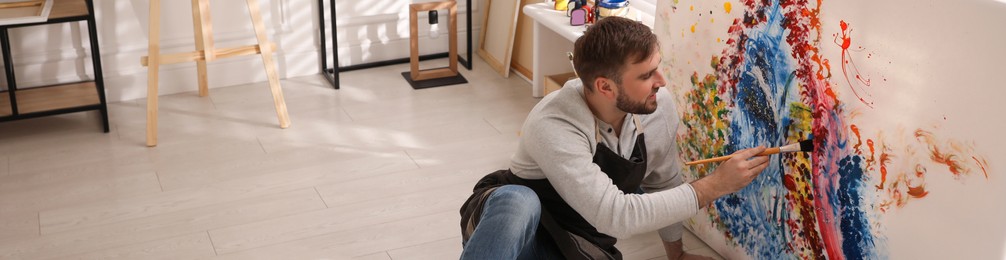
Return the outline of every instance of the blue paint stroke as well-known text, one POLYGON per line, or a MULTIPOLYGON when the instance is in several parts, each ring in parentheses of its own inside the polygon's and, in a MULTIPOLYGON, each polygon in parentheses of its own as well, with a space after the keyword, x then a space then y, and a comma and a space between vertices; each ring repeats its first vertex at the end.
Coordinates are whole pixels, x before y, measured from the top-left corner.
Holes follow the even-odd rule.
POLYGON ((851 155, 842 159, 839 163, 839 171, 840 175, 839 182, 839 190, 837 198, 839 202, 838 207, 841 210, 840 227, 842 234, 842 247, 843 253, 847 259, 877 259, 875 252, 875 244, 870 232, 870 227, 866 213, 862 210, 863 206, 861 202, 861 190, 864 186, 864 175, 861 156, 855 155, 851 155))
MULTIPOLYGON (((733 99, 735 105, 731 110, 729 144, 725 153, 761 145, 768 147, 781 145, 786 139, 786 128, 791 123, 788 119, 790 102, 799 102, 799 98, 788 88, 796 88, 792 83, 792 76, 795 70, 795 62, 790 56, 790 48, 785 41, 785 31, 782 26, 783 14, 775 1, 767 14, 767 22, 755 28, 745 31, 747 38, 742 41, 744 50, 744 63, 740 67, 741 72, 733 99)), ((788 170, 780 162, 780 156, 773 156, 767 169, 749 186, 714 203, 724 224, 735 242, 755 259, 777 259, 794 258, 788 244, 792 239, 788 237, 787 227, 782 223, 787 219, 790 206, 777 200, 788 192, 782 183, 782 173, 788 170)))

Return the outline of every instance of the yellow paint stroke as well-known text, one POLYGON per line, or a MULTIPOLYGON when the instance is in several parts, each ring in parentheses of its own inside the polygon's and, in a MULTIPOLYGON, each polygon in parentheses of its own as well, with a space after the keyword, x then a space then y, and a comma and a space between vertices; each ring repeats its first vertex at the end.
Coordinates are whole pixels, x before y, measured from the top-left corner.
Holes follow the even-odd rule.
POLYGON ((731 3, 729 2, 725 2, 724 5, 724 9, 726 13, 730 13, 732 8, 731 3))
MULTIPOLYGON (((789 236, 794 239, 789 243, 794 251, 805 258, 810 258, 814 253, 812 249, 815 245, 806 236, 798 234, 803 232, 799 227, 805 227, 803 223, 814 222, 815 210, 813 206, 813 195, 811 191, 814 190, 811 157, 806 153, 788 153, 780 156, 780 164, 785 167, 782 178, 786 192, 784 196, 790 202, 788 212, 782 213, 791 216, 785 219, 786 226, 793 227, 789 236)), ((807 139, 812 130, 813 114, 811 107, 800 102, 791 102, 789 106, 790 110, 789 116, 791 124, 787 128, 787 143, 794 143, 807 139)), ((801 85, 796 89, 804 89, 801 85)))
MULTIPOLYGON (((727 144, 727 139, 730 129, 728 100, 720 93, 716 83, 716 76, 707 74, 704 79, 700 79, 697 73, 692 73, 691 77, 692 89, 685 93, 684 97, 686 104, 691 104, 683 108, 681 122, 685 127, 675 135, 679 150, 684 159, 704 158, 713 157, 722 155, 723 150, 727 144)), ((700 178, 712 172, 716 168, 709 165, 697 165, 690 168, 693 177, 700 178)))
POLYGON ((690 6, 690 11, 694 11, 694 6, 692 6, 694 5, 690 6))
POLYGON ((714 23, 714 19, 712 18, 710 18, 710 23, 714 23))
POLYGON ((720 43, 721 42, 721 38, 717 38, 717 43, 720 43))
POLYGON ((696 29, 697 22, 695 25, 694 23, 691 27, 691 32, 694 33, 695 33, 696 29))

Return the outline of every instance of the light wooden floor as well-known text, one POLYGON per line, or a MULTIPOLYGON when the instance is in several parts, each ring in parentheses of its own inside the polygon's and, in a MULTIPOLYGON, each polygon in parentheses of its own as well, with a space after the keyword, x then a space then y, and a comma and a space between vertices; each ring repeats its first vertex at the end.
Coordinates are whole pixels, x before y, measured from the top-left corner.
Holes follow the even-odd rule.
MULTIPOLYGON (((282 81, 292 122, 289 129, 279 129, 266 83, 211 89, 210 98, 198 98, 194 92, 161 97, 159 147, 144 147, 145 99, 109 104, 112 132, 102 133, 95 111, 0 124, 0 259, 456 259, 461 252, 458 209, 476 180, 484 174, 506 166, 523 119, 538 100, 530 96, 530 85, 517 77, 502 79, 477 58, 474 71, 461 71, 472 83, 417 91, 411 89, 398 73, 408 70, 407 64, 343 73, 342 89, 334 90, 318 75, 282 81)), ((647 233, 619 242, 627 259, 662 259, 664 255, 656 233, 647 233)), ((716 256, 705 244, 686 233, 685 246, 689 252, 716 256)))

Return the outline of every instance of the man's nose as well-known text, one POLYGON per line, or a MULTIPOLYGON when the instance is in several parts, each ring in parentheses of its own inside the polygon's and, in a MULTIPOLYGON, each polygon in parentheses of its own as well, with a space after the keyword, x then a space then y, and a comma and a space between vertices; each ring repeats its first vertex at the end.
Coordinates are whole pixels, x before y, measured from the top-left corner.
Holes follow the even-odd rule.
POLYGON ((667 81, 663 74, 661 73, 659 69, 655 72, 658 79, 658 80, 656 83, 654 88, 658 88, 663 87, 667 85, 667 81))

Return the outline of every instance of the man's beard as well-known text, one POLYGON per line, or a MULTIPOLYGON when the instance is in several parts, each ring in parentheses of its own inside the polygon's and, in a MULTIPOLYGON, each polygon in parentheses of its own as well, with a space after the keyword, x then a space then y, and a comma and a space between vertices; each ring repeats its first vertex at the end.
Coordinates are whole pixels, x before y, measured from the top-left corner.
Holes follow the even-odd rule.
MULTIPOLYGON (((617 88, 619 88, 619 92, 616 98, 616 107, 621 110, 628 113, 635 114, 650 114, 656 111, 656 102, 652 108, 647 108, 647 103, 648 99, 644 100, 641 102, 634 102, 628 99, 628 95, 623 94, 625 91, 621 85, 617 85, 617 88)), ((655 94, 655 91, 652 93, 655 94)))

